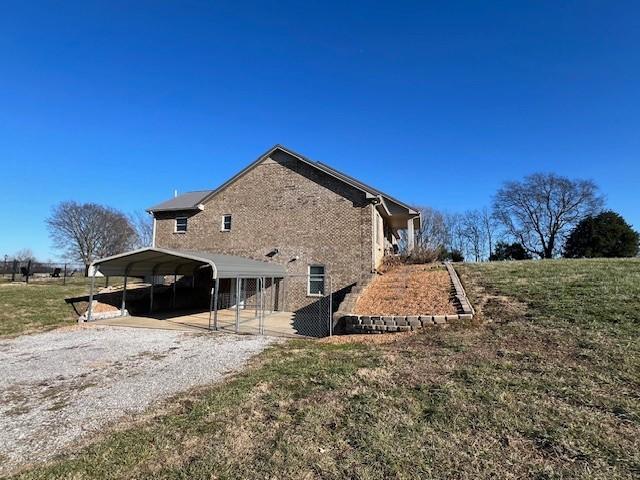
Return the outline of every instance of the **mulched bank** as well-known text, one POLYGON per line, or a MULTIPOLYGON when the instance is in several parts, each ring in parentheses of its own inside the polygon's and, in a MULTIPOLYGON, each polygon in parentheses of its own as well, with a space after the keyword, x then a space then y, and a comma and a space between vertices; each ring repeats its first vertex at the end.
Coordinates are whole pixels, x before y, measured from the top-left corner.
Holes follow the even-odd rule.
POLYGON ((354 313, 364 315, 396 315, 423 314, 444 315, 457 313, 451 297, 451 281, 448 273, 445 268, 440 265, 428 264, 420 265, 403 265, 392 267, 382 275, 377 276, 363 292, 357 300, 354 313))

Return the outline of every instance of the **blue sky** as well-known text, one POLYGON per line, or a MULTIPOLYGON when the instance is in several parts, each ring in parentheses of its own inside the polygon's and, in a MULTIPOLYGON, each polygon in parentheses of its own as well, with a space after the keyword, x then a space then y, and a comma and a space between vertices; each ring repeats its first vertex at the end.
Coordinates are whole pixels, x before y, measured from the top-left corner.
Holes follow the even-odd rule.
POLYGON ((187 2, 6 2, 0 6, 0 173, 2 180, 0 211, 0 256, 29 246, 41 259, 56 258, 43 223, 53 204, 66 199, 104 203, 128 212, 140 210, 179 192, 216 187, 276 142, 331 165, 408 202, 453 211, 483 207, 501 183, 540 170, 596 180, 611 207, 640 229, 638 193, 640 186, 640 2, 523 2, 187 2))

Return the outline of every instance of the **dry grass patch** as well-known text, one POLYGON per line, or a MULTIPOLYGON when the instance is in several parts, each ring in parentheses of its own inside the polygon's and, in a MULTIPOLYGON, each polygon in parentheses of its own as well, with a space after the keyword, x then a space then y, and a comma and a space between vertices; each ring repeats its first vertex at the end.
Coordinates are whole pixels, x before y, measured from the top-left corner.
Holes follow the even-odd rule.
POLYGON ((429 314, 456 314, 456 309, 451 300, 451 282, 448 272, 441 265, 427 264, 420 265, 402 265, 390 267, 384 274, 376 277, 360 296, 356 304, 354 313, 358 314, 391 315, 429 314))
POLYGON ((336 335, 320 339, 319 342, 327 344, 339 345, 354 344, 358 344, 381 345, 401 341, 407 337, 415 334, 415 331, 411 331, 407 332, 398 332, 391 334, 358 334, 336 335))

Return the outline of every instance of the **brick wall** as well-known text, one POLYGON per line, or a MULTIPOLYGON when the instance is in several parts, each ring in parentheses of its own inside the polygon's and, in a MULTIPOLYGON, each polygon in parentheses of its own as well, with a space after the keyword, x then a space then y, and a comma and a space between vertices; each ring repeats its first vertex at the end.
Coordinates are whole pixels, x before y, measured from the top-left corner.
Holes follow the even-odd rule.
MULTIPOLYGON (((156 213, 156 247, 218 252, 243 256, 264 261, 272 261, 285 265, 290 274, 307 274, 309 264, 324 264, 327 272, 332 278, 333 291, 338 291, 358 281, 362 274, 371 272, 373 252, 372 237, 372 206, 362 192, 282 152, 276 152, 207 202, 203 211, 176 213, 156 213), (188 216, 188 232, 174 234, 174 220, 176 216, 188 216), (221 232, 221 219, 224 214, 232 214, 232 229, 228 232, 221 232), (276 247, 280 252, 272 258, 266 257, 276 247)), ((287 287, 287 310, 298 310, 316 301, 314 297, 307 297, 306 278, 290 277, 287 287)))

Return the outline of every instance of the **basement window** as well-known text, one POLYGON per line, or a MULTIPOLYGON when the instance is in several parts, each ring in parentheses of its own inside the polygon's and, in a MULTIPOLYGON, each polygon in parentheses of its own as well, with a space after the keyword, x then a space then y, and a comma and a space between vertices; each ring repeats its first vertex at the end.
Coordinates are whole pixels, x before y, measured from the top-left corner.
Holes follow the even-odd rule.
POLYGON ((308 296, 323 296, 325 292, 325 267, 322 265, 310 265, 308 273, 308 296))
POLYGON ((187 225, 188 221, 187 217, 176 217, 175 222, 175 233, 185 233, 187 230, 187 225))
POLYGON ((231 229, 232 222, 232 218, 231 214, 226 214, 222 216, 221 229, 221 231, 230 231, 231 229))

